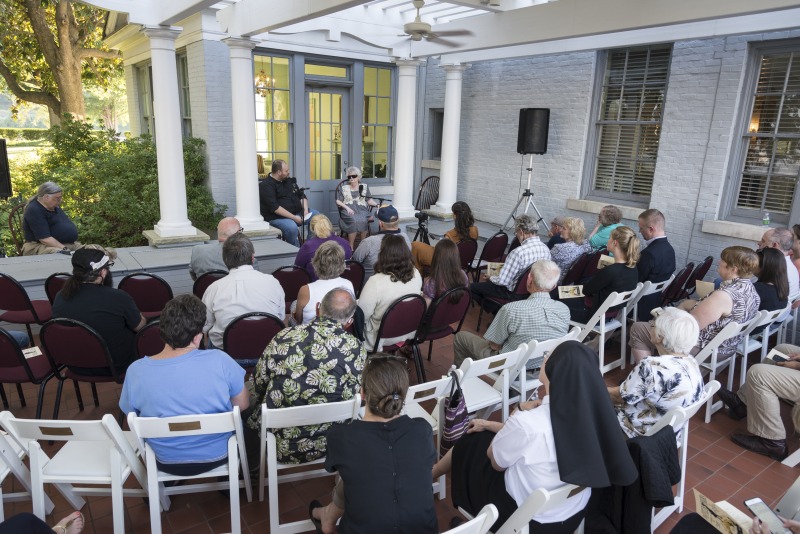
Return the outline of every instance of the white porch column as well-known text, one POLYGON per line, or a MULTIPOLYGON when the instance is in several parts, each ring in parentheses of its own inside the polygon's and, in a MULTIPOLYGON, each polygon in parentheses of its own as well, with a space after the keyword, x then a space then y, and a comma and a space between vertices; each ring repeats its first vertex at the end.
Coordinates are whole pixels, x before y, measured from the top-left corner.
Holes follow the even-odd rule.
POLYGON ((397 210, 400 218, 412 217, 414 212, 414 205, 413 186, 415 163, 414 151, 415 147, 415 128, 417 81, 417 68, 421 61, 417 60, 395 60, 398 67, 397 118, 395 130, 396 139, 393 178, 394 191, 393 204, 397 210))
POLYGON ((439 196, 438 201, 432 209, 438 213, 445 214, 450 214, 452 205, 457 199, 457 186, 459 155, 462 86, 463 72, 467 66, 458 64, 443 65, 446 73, 444 110, 442 137, 439 196))
POLYGON ((232 91, 232 121, 234 150, 236 217, 245 231, 269 229, 270 225, 261 217, 259 200, 255 130, 255 105, 252 50, 257 44, 248 38, 229 37, 222 40, 229 48, 232 91))
POLYGON ((146 27, 141 30, 150 40, 152 68, 153 106, 154 116, 157 122, 155 137, 157 155, 160 219, 153 229, 158 237, 167 238, 198 235, 197 229, 193 227, 188 217, 185 176, 182 146, 182 138, 178 80, 175 51, 175 40, 181 30, 173 27, 146 27))

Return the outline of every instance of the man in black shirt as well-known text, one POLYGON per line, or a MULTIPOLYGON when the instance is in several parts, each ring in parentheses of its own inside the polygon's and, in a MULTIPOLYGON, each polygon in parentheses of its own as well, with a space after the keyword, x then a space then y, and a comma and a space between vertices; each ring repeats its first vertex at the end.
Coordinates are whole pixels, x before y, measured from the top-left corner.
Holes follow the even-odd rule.
POLYGON ((259 184, 260 211, 263 218, 282 232, 284 241, 299 247, 298 228, 301 224, 307 224, 312 216, 319 213, 315 210, 309 210, 307 200, 303 194, 297 190, 296 181, 289 179, 289 165, 284 161, 279 159, 272 162, 272 172, 263 180, 259 184))
POLYGON ((75 225, 59 206, 62 200, 63 192, 62 188, 53 182, 45 182, 39 186, 36 196, 30 201, 25 209, 23 219, 23 230, 25 241, 23 248, 23 255, 35 255, 77 250, 82 245, 78 241, 78 231, 75 225))

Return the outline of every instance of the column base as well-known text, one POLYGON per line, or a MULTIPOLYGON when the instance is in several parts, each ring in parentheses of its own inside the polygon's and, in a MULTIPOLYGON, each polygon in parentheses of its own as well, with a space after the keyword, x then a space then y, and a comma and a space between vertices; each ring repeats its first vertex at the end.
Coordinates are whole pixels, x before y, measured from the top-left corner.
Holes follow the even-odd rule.
POLYGON ((147 240, 149 245, 156 248, 163 248, 183 246, 193 246, 210 240, 210 236, 204 232, 194 229, 195 233, 191 235, 167 236, 159 235, 156 230, 145 230, 142 233, 147 240))
POLYGON ((392 204, 398 212, 398 217, 401 219, 413 219, 415 214, 417 210, 415 209, 413 205, 409 206, 402 206, 392 204))
POLYGON ((253 231, 261 231, 270 229, 271 225, 260 216, 254 217, 240 216, 239 214, 233 215, 239 222, 241 226, 246 232, 253 231))
POLYGON ((442 219, 452 219, 454 216, 451 210, 452 202, 446 205, 438 204, 439 203, 432 205, 430 209, 424 211, 434 217, 442 219))

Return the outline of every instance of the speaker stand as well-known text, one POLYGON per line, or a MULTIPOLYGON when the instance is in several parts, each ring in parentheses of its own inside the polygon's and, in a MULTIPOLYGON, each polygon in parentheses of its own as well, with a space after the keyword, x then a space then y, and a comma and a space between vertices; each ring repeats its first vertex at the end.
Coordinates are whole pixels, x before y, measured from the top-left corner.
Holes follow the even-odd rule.
MULTIPOLYGON (((516 222, 516 214, 522 204, 524 203, 524 208, 523 213, 528 215, 528 211, 532 208, 538 217, 536 220, 537 227, 543 223, 543 217, 535 204, 533 198, 534 194, 531 190, 532 172, 533 154, 530 154, 529 166, 527 169, 528 173, 527 186, 518 200, 502 227, 501 230, 505 232, 509 230, 513 230, 514 224, 509 224, 512 220, 516 222)), ((547 230, 546 225, 545 226, 545 230, 547 230)))

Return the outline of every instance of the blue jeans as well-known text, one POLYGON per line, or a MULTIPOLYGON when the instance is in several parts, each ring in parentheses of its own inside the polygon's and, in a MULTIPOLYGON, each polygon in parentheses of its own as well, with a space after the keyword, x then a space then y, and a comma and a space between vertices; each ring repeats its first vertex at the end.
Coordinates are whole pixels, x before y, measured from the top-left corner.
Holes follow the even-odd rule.
MULTIPOLYGON (((285 241, 297 247, 300 246, 298 235, 299 226, 293 220, 285 218, 280 218, 269 221, 270 224, 281 231, 284 241, 285 241)), ((312 217, 320 213, 317 210, 311 209, 309 211, 312 217)), ((308 226, 310 222, 311 216, 303 223, 308 226)), ((303 216, 302 212, 295 215, 303 216)))
POLYGON ((30 344, 30 340, 27 334, 23 332, 6 330, 20 347, 22 349, 27 348, 30 344))

